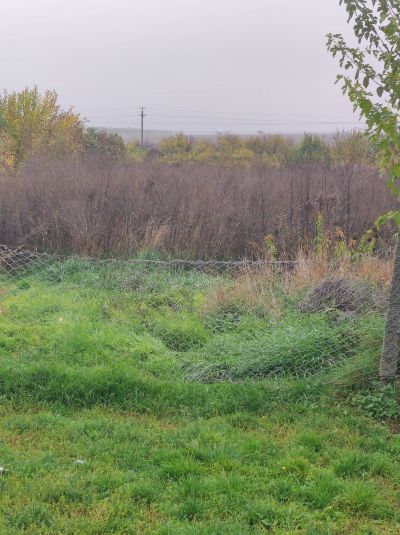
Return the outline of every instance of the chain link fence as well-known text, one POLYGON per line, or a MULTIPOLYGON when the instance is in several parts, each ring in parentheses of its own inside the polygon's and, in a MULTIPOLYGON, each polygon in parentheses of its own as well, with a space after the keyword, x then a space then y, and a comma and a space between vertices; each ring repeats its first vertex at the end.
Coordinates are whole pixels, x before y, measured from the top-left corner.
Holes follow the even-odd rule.
POLYGON ((379 363, 384 336, 392 269, 392 259, 367 256, 355 258, 344 257, 333 262, 318 258, 299 257, 297 261, 214 261, 160 260, 156 258, 138 258, 126 260, 66 257, 0 246, 0 320, 8 329, 11 321, 28 322, 34 331, 36 326, 59 329, 63 324, 68 333, 52 340, 53 351, 58 351, 58 345, 70 345, 74 355, 74 364, 99 365, 105 347, 109 347, 116 366, 128 362, 143 370, 148 376, 178 378, 188 382, 205 383, 256 381, 280 381, 282 385, 296 380, 319 381, 328 384, 344 385, 365 384, 378 379, 379 363), (88 345, 70 342, 77 339, 77 333, 91 341, 88 345))

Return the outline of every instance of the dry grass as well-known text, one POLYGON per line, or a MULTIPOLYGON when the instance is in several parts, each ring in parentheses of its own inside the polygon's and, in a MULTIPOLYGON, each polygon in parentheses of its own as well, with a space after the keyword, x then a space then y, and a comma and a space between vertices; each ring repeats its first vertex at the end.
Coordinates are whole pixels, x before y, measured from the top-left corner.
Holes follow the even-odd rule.
POLYGON ((392 260, 367 256, 362 257, 356 260, 346 257, 334 260, 322 259, 317 255, 300 252, 294 264, 269 264, 256 267, 244 267, 237 276, 230 282, 224 282, 216 289, 210 291, 203 305, 203 311, 207 313, 230 309, 234 306, 242 306, 257 310, 261 310, 267 315, 272 313, 275 317, 280 315, 284 309, 283 298, 287 299, 300 293, 329 277, 340 277, 364 280, 386 291, 390 286, 392 270, 392 260))
POLYGON ((202 308, 205 314, 218 311, 231 309, 234 306, 241 306, 250 307, 257 310, 261 310, 267 313, 274 313, 275 317, 280 314, 282 304, 276 293, 278 278, 281 282, 281 274, 271 266, 263 266, 261 267, 246 267, 242 268, 237 276, 228 282, 224 281, 217 289, 211 289, 207 296, 202 308))

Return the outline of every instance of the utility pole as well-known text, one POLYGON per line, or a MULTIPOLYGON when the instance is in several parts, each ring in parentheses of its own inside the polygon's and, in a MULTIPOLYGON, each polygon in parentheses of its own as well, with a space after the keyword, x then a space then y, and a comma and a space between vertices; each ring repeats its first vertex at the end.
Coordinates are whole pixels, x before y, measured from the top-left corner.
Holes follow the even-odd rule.
POLYGON ((141 147, 143 150, 144 146, 144 118, 146 114, 144 112, 145 107, 141 107, 140 109, 141 125, 141 147))

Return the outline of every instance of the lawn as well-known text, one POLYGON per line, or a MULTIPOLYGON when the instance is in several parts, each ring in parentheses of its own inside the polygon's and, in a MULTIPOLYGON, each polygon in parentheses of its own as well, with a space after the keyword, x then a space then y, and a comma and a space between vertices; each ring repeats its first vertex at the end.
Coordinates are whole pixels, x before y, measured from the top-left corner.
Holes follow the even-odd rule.
POLYGON ((50 263, 37 270, 1 277, 0 320, 0 534, 90 534, 237 535, 246 534, 363 535, 400 533, 400 437, 396 421, 397 405, 391 392, 373 390, 385 318, 372 311, 343 319, 336 311, 302 314, 296 306, 304 294, 304 286, 291 282, 290 288, 280 276, 261 289, 258 285, 267 278, 265 273, 252 278, 257 290, 252 294, 245 279, 206 270, 112 263, 71 260, 50 263))

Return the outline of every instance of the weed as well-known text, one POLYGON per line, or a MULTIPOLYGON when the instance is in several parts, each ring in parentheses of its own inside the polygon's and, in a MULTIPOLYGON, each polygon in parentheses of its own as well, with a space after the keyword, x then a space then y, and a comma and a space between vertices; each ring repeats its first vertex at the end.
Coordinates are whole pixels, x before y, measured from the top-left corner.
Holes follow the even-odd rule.
POLYGON ((367 390, 362 390, 354 394, 351 399, 354 405, 358 407, 368 415, 380 420, 400 418, 400 403, 398 386, 393 384, 383 385, 380 383, 375 383, 367 390))

